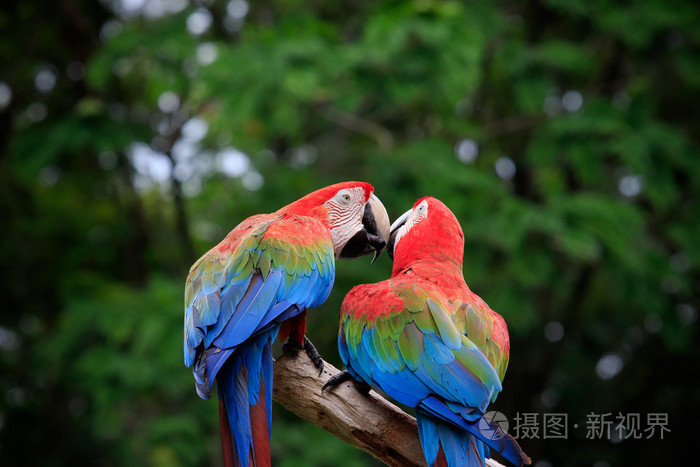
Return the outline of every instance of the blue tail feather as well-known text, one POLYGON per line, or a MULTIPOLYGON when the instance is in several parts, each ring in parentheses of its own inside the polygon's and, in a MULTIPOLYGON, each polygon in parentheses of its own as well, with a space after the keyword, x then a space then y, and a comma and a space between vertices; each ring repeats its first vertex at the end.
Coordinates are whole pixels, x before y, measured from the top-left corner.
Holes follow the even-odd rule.
POLYGON ((258 404, 265 404, 267 419, 267 439, 269 439, 271 424, 272 381, 272 354, 271 345, 277 335, 279 325, 272 329, 239 346, 228 358, 219 371, 216 377, 218 388, 219 397, 223 400, 234 445, 234 455, 238 465, 247 465, 251 455, 255 452, 254 441, 256 437, 252 432, 251 421, 251 409, 258 404), (264 400, 260 400, 261 389, 264 393, 264 400))
POLYGON ((522 450, 514 438, 510 434, 506 433, 501 437, 495 438, 493 433, 499 433, 500 427, 492 421, 481 418, 474 422, 467 421, 461 415, 454 412, 447 407, 444 402, 433 396, 431 396, 421 401, 419 411, 429 415, 437 419, 445 421, 463 429, 475 437, 482 443, 499 453, 510 462, 517 466, 530 463, 530 459, 522 450))
POLYGON ((266 398, 265 404, 266 404, 267 421, 268 425, 268 431, 271 432, 271 418, 272 416, 271 403, 273 391, 273 380, 272 376, 273 372, 273 364, 272 349, 271 345, 274 339, 269 340, 264 347, 261 361, 262 367, 262 372, 265 376, 264 381, 264 387, 266 398))
POLYGON ((425 412, 417 410, 417 419, 420 438, 426 460, 430 467, 436 467, 441 466, 440 454, 441 448, 448 467, 485 467, 485 459, 488 455, 488 449, 484 443, 471 434, 447 422, 440 420, 425 412))

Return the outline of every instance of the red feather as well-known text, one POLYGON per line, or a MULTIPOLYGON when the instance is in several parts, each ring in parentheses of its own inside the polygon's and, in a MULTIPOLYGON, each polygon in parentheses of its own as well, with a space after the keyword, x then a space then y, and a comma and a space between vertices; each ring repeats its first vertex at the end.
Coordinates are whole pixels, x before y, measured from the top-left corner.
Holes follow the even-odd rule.
POLYGON ((285 320, 281 326, 277 337, 280 341, 284 342, 288 337, 291 343, 299 347, 303 347, 306 327, 306 311, 304 311, 292 319, 285 320))
POLYGON ((291 332, 290 339, 299 346, 303 346, 306 327, 306 310, 293 319, 291 332))
MULTIPOLYGON (((395 246, 392 277, 397 276, 417 263, 424 261, 432 267, 438 264, 445 266, 451 266, 455 273, 461 275, 464 250, 464 234, 458 221, 450 209, 439 200, 427 197, 429 222, 419 222, 408 231, 395 246)), ((426 199, 422 198, 416 205, 426 199)))
POLYGON ((270 436, 268 427, 267 414, 265 403, 265 383, 261 381, 259 397, 258 403, 250 407, 250 420, 253 442, 254 452, 251 452, 251 460, 250 465, 254 465, 257 467, 271 467, 270 442, 270 436))
POLYGON ((364 182, 351 181, 339 183, 317 190, 278 210, 276 214, 292 213, 300 215, 313 217, 327 224, 327 213, 324 203, 330 199, 341 189, 349 188, 362 187, 365 193, 365 202, 369 199, 374 190, 371 184, 364 182))
POLYGON ((438 452, 436 459, 434 463, 434 467, 448 467, 448 465, 446 457, 443 448, 442 444, 440 444, 438 452))
POLYGON ((223 400, 219 398, 219 408, 220 428, 222 444, 222 449, 225 467, 235 467, 235 459, 234 448, 232 440, 232 436, 229 425, 228 418, 223 400))

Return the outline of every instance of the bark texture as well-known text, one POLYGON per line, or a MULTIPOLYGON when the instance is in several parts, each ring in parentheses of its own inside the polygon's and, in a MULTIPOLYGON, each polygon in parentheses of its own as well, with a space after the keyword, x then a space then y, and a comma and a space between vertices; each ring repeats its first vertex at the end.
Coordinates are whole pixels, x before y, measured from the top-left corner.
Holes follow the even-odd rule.
MULTIPOLYGON (((366 395, 358 391, 352 382, 345 382, 330 390, 321 393, 321 388, 330 377, 340 372, 326 361, 322 375, 318 377, 318 371, 304 352, 293 353, 289 352, 276 359, 274 366, 274 385, 273 398, 288 410, 353 445, 368 452, 389 466, 426 466, 419 439, 415 418, 407 414, 373 390, 366 395)), ((487 467, 503 467, 502 464, 487 458, 487 467)))

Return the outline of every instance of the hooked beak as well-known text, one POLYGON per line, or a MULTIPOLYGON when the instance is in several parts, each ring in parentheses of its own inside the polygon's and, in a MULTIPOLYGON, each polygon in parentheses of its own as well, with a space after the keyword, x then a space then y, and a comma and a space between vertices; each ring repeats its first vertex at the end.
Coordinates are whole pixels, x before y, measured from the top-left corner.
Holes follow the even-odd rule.
POLYGON ((367 254, 373 251, 374 255, 372 262, 374 262, 385 248, 389 239, 390 227, 390 221, 386 210, 378 198, 373 193, 365 206, 362 221, 363 228, 350 239, 343 248, 340 253, 339 258, 356 258, 367 254))
POLYGON ((396 241, 396 237, 399 229, 405 224, 408 218, 412 211, 412 209, 406 212, 394 221, 390 228, 389 241, 387 247, 387 251, 389 256, 393 261, 394 257, 394 250, 396 241))

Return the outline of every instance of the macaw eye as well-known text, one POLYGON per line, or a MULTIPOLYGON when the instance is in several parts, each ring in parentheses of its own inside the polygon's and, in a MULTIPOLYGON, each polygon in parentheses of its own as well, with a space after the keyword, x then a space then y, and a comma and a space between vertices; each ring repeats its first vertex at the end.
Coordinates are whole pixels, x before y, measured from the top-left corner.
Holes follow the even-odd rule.
POLYGON ((335 194, 332 199, 333 203, 338 206, 347 207, 351 205, 354 198, 352 190, 346 189, 342 189, 335 194))

